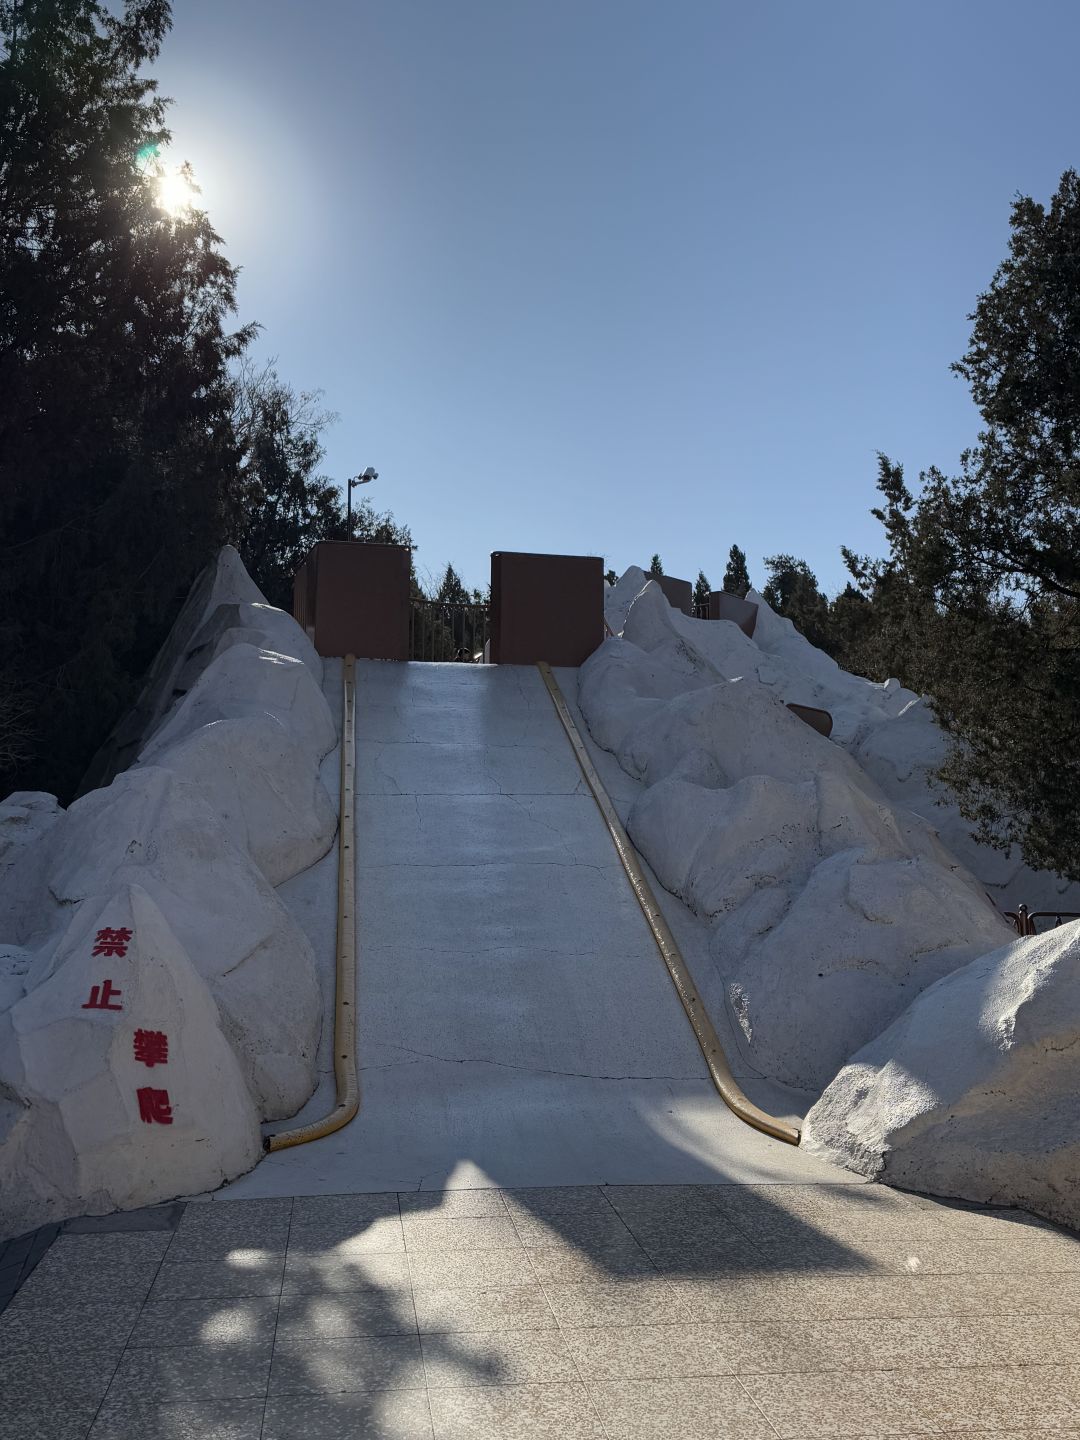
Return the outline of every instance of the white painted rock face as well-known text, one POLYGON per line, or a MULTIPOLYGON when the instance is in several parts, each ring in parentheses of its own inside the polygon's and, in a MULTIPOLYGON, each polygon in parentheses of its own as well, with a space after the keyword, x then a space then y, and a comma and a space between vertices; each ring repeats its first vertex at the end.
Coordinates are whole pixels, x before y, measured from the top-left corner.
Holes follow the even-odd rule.
POLYGON ((63 812, 53 796, 16 794, 0 805, 0 1226, 18 1230, 60 1216, 141 1204, 214 1186, 249 1167, 259 1157, 258 1119, 284 1119, 302 1106, 313 1090, 323 1007, 310 945, 272 888, 320 860, 336 837, 336 809, 319 778, 320 761, 337 742, 336 726, 322 691, 323 662, 295 620, 266 602, 228 546, 199 578, 151 669, 144 692, 95 757, 92 771, 102 783, 63 812), (131 1097, 117 1081, 136 1061, 109 1047, 114 1016, 80 1011, 69 1019, 70 986, 91 983, 80 970, 84 933, 103 894, 116 908, 146 911, 134 930, 140 942, 106 976, 140 1005, 161 1000, 184 1047, 169 1073, 185 1083, 170 1126, 142 1120, 131 1137, 131 1097))
POLYGON ((13 944, 0 941, 0 1012, 8 1009, 24 996, 26 977, 34 958, 32 952, 13 944))
POLYGON ((879 684, 843 671, 832 658, 810 644, 786 618, 777 615, 758 592, 751 590, 746 598, 759 607, 753 638, 748 639, 732 622, 695 620, 662 603, 658 586, 646 591, 650 578, 634 566, 606 596, 608 618, 613 630, 645 651, 670 657, 677 649, 683 663, 714 679, 753 679, 785 701, 825 709, 833 718, 832 741, 847 750, 893 804, 916 812, 935 828, 952 854, 975 875, 1003 911, 1024 902, 1032 909, 1080 911, 1080 887, 1024 866, 1016 849, 1005 853, 973 841, 970 826, 933 777, 948 751, 948 742, 924 700, 892 679, 879 684))
POLYGON ((891 1025, 850 1059, 806 1117, 803 1145, 859 1172, 913 1190, 1001 1205, 1016 1205, 1078 1228, 1080 1221, 1080 921, 1042 935, 1017 940, 979 958, 923 992, 891 1025))
POLYGON ((262 1154, 258 1116, 233 1051, 219 1028, 216 1008, 204 982, 151 898, 136 886, 121 885, 104 900, 97 896, 79 908, 49 961, 49 977, 0 1017, 0 1234, 15 1234, 69 1216, 144 1205, 193 1190, 210 1189, 250 1168, 262 1154))
MULTIPOLYGON (((1004 853, 976 842, 958 808, 933 778, 950 746, 926 701, 893 679, 879 684, 848 674, 801 636, 789 621, 775 614, 760 595, 752 591, 749 596, 760 607, 753 642, 767 657, 783 666, 787 689, 802 676, 821 698, 813 702, 834 715, 833 739, 849 751, 893 804, 912 810, 937 829, 950 852, 979 879, 1001 910, 1014 909, 1022 902, 1034 910, 1080 910, 1080 886, 1068 884, 1049 872, 1033 870, 1024 865, 1016 848, 1004 853)), ((789 692, 784 699, 799 699, 789 692)))
POLYGON ((6 876, 25 853, 35 848, 35 842, 49 830, 64 813, 55 796, 42 792, 13 792, 0 805, 0 940, 12 933, 14 924, 11 913, 14 897, 11 889, 5 883, 6 876))
POLYGON ((336 811, 319 777, 318 761, 309 745, 302 744, 275 718, 264 712, 249 718, 214 721, 159 752, 154 764, 192 783, 215 813, 236 846, 248 854, 271 885, 277 886, 317 862, 333 845, 337 824, 336 811))
POLYGON ((605 618, 609 627, 616 636, 622 634, 627 615, 636 598, 650 581, 650 577, 638 567, 631 565, 615 585, 607 588, 604 596, 605 618))
MULTIPOLYGON (((712 954, 729 1004, 754 1063, 768 1076, 802 1088, 822 1088, 850 1055, 899 1014, 919 991, 1003 940, 1009 932, 976 883, 948 853, 925 820, 893 806, 847 751, 818 734, 785 707, 790 694, 770 659, 753 660, 754 644, 731 623, 689 620, 668 606, 657 586, 642 589, 626 617, 623 640, 608 639, 581 670, 578 702, 597 741, 614 752, 625 770, 646 785, 627 818, 629 834, 664 884, 712 924, 712 954), (720 661, 739 678, 722 678, 720 661)), ((798 698, 815 704, 817 693, 804 691, 798 698)))
MULTIPOLYGON (((157 905, 220 1007, 222 1026, 234 1047, 263 1119, 282 1118, 298 1110, 314 1087, 314 1065, 322 1017, 322 1002, 309 943, 252 859, 234 843, 224 824, 195 785, 166 770, 148 766, 125 772, 106 789, 96 790, 76 801, 42 841, 46 855, 28 855, 25 860, 43 868, 47 890, 26 890, 15 941, 38 947, 54 932, 66 908, 126 882, 140 885, 157 905)), ((27 976, 28 993, 46 977, 49 963, 37 961, 27 976)), ((10 877, 18 890, 19 866, 10 877)))
POLYGON ((276 718, 297 744, 306 746, 316 764, 336 743, 336 728, 323 692, 308 667, 300 660, 243 643, 227 647, 204 669, 188 693, 169 714, 139 755, 142 762, 150 762, 176 743, 217 720, 249 718, 263 713, 276 718))

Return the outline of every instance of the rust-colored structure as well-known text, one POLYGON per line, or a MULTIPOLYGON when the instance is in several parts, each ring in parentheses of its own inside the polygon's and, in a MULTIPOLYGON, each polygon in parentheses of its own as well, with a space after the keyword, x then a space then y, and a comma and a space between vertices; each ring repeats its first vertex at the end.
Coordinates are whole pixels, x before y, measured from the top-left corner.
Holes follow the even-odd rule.
POLYGON ((833 724, 832 715, 826 710, 816 707, 807 706, 793 702, 786 702, 787 707, 794 714, 826 738, 830 737, 833 724))
POLYGON ((326 657, 353 654, 359 658, 403 661, 409 659, 410 547, 355 541, 324 541, 315 545, 294 577, 293 614, 312 640, 318 653, 326 657))
POLYGON ((689 581, 670 576, 651 576, 659 585, 670 605, 691 617, 694 613, 693 600, 693 587, 689 581))
POLYGON ((733 621, 748 638, 752 638, 755 628, 758 609, 757 605, 729 592, 721 591, 714 591, 710 593, 709 610, 709 619, 724 619, 733 621))
POLYGON ((493 552, 491 558, 491 627, 490 656, 493 663, 530 664, 543 660, 555 666, 579 666, 601 643, 604 632, 603 595, 603 560, 599 557, 538 554, 519 552, 493 552))

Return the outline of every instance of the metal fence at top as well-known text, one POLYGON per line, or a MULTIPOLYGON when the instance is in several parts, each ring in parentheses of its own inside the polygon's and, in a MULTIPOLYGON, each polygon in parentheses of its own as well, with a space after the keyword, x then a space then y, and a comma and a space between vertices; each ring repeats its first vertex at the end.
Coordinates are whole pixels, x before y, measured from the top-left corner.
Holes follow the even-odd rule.
POLYGON ((1050 911, 1030 912, 1026 905, 1020 904, 1015 912, 1003 912, 1005 918, 1011 922, 1020 936, 1029 936, 1041 933, 1046 929, 1058 928, 1063 924, 1080 918, 1080 912, 1050 911), (1053 920, 1054 925, 1038 928, 1035 921, 1053 920))
POLYGON ((455 662, 476 662, 482 660, 484 647, 489 638, 490 606, 484 603, 456 603, 432 601, 413 601, 410 612, 410 659, 416 661, 455 662))

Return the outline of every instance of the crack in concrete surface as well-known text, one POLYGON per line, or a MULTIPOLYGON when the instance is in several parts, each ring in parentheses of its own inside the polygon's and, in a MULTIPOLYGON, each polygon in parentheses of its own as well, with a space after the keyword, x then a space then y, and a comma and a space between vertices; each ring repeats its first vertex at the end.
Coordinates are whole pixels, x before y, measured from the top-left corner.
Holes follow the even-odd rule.
POLYGON ((672 1081, 701 1081, 701 1074, 654 1075, 646 1074, 599 1074, 591 1072, 575 1072, 536 1066, 519 1065, 494 1059, 446 1056, 414 1049, 410 1047, 397 1045, 390 1047, 402 1051, 417 1058, 410 1060, 400 1060, 381 1065, 360 1066, 361 1071, 376 1071, 392 1069, 398 1066, 420 1064, 426 1061, 448 1064, 489 1066, 538 1075, 608 1081, 623 1081, 634 1080, 663 1082, 672 1081))

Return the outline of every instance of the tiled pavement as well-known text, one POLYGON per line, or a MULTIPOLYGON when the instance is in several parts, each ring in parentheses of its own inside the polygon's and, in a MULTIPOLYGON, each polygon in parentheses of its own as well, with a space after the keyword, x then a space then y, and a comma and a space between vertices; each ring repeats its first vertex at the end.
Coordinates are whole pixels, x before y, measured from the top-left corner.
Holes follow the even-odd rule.
POLYGON ((4 1440, 367 1440, 579 1440, 662 1440, 698 1436, 716 1440, 949 1436, 1080 1437, 1080 1240, 1020 1214, 956 1208, 871 1185, 483 1190, 201 1203, 149 1212, 141 1232, 61 1233, 0 1318, 0 1437, 4 1440))

